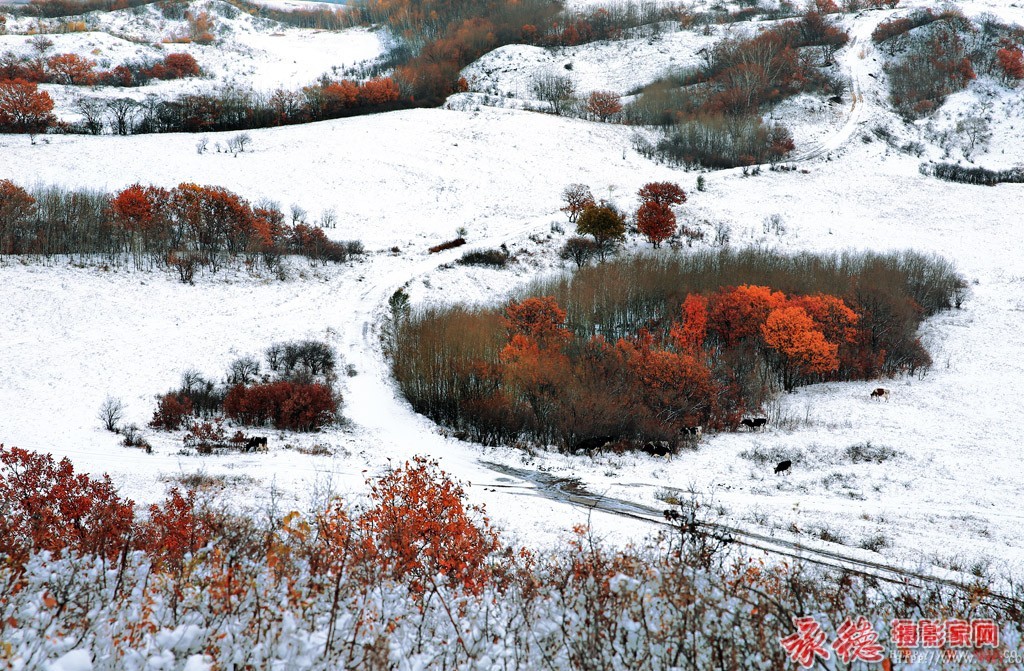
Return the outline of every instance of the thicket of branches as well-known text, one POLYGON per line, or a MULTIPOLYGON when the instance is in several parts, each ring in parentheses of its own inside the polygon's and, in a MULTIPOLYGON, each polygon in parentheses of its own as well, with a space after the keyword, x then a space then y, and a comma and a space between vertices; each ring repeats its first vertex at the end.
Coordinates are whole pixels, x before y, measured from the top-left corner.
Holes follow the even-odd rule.
MULTIPOLYGON (((778 669, 794 666, 779 641, 798 631, 793 617, 812 615, 827 640, 835 640, 844 621, 868 616, 883 650, 898 655, 891 620, 990 619, 998 623, 999 645, 974 649, 992 662, 1022 651, 1020 602, 992 599, 983 582, 967 590, 926 584, 893 585, 804 564, 770 563, 727 548, 725 541, 686 521, 634 546, 610 547, 582 528, 544 552, 515 546, 493 529, 484 510, 468 503, 462 486, 432 463, 418 458, 368 482, 370 494, 360 508, 338 499, 318 504, 307 514, 270 509, 243 516, 196 492, 171 489, 164 500, 143 511, 119 496, 109 480, 76 473, 69 461, 0 445, 0 654, 16 667, 52 662, 73 650, 65 663, 86 659, 96 671, 121 671, 129 660, 159 660, 162 665, 313 670, 394 668, 412 661, 423 668, 524 670, 541 668, 620 671, 778 669)), ((978 660, 935 654, 930 669, 976 668, 978 660)), ((682 517, 703 521, 705 512, 698 505, 682 505, 682 517)))
POLYGON ((970 184, 994 186, 1000 183, 1024 183, 1024 168, 1019 167, 1003 170, 993 170, 980 167, 948 163, 939 163, 932 166, 922 165, 922 172, 949 181, 970 184))
POLYGON ((157 405, 150 423, 151 428, 172 431, 185 427, 195 434, 196 418, 214 421, 202 423, 210 434, 207 444, 210 448, 226 446, 228 440, 223 424, 225 417, 245 426, 271 426, 281 430, 314 431, 336 420, 341 397, 332 390, 336 375, 337 362, 333 349, 326 343, 314 340, 274 343, 265 352, 265 368, 255 357, 247 356, 232 361, 222 382, 211 381, 193 369, 184 373, 179 387, 157 397, 157 405))
POLYGON ((778 161, 795 148, 789 132, 782 126, 764 126, 760 113, 763 109, 799 92, 819 90, 833 95, 842 93, 844 82, 820 69, 833 63, 833 54, 847 42, 848 35, 817 10, 810 10, 799 20, 786 22, 748 38, 721 40, 709 51, 702 65, 651 84, 640 91, 639 97, 622 111, 622 118, 630 123, 662 126, 663 138, 655 144, 637 148, 675 163, 691 166, 726 167, 778 161))
POLYGON ((893 58, 884 66, 888 76, 891 102, 902 115, 911 119, 926 116, 942 105, 947 96, 966 87, 979 73, 1001 77, 1010 84, 1024 77, 1024 67, 1021 63, 1020 44, 1024 39, 1024 31, 1020 27, 1005 25, 989 15, 973 21, 954 8, 937 12, 926 8, 907 15, 879 24, 872 36, 874 41, 893 58))
POLYGON ((197 62, 190 54, 184 53, 169 54, 162 59, 149 59, 142 61, 130 61, 109 70, 98 69, 96 61, 70 53, 57 54, 47 57, 18 56, 9 51, 0 56, 0 80, 23 80, 31 82, 81 86, 102 85, 126 87, 143 85, 154 79, 169 80, 197 76, 201 73, 197 62))
POLYGON ((531 286, 509 305, 486 308, 434 307, 413 313, 397 312, 392 347, 393 369, 403 392, 416 410, 474 440, 488 444, 526 441, 572 449, 590 439, 613 436, 624 450, 653 440, 680 444, 684 428, 698 425, 717 430, 735 430, 744 413, 757 411, 772 394, 819 381, 866 379, 922 371, 932 363, 916 332, 923 318, 962 303, 967 286, 947 260, 913 253, 784 256, 756 250, 722 251, 683 255, 633 258, 583 268, 574 274, 531 286))
POLYGON ((137 268, 168 267, 176 269, 182 281, 191 281, 196 270, 207 268, 215 272, 225 265, 241 262, 251 268, 278 268, 282 254, 301 254, 315 263, 342 262, 364 253, 360 242, 338 242, 328 239, 322 228, 294 218, 290 223, 275 203, 252 204, 224 188, 184 183, 170 190, 135 184, 115 194, 50 186, 26 190, 8 180, 0 180, 0 255, 72 256, 84 260, 100 257, 110 264, 131 260, 137 268))

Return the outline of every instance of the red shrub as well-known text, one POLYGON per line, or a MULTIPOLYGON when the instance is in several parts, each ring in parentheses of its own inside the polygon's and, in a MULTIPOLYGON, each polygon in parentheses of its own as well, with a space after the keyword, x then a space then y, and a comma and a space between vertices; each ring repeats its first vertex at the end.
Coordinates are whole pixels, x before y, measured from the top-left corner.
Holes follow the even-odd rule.
POLYGON ((169 393, 158 398, 158 406, 149 424, 150 427, 170 431, 180 428, 184 419, 193 413, 193 405, 191 399, 186 396, 169 393))
POLYGON ((50 454, 44 455, 13 447, 6 449, 0 444, 0 555, 7 555, 17 564, 23 564, 29 553, 43 550, 55 553, 68 551, 114 559, 126 548, 132 537, 134 502, 119 498, 108 475, 96 480, 85 474, 75 474, 71 462, 66 458, 57 463, 50 454))
POLYGON ((328 386, 321 383, 306 384, 287 381, 280 381, 249 386, 239 385, 232 387, 224 401, 224 410, 228 417, 245 424, 258 426, 268 423, 279 429, 301 431, 315 430, 331 422, 337 411, 337 402, 328 386))
POLYGON ((999 66, 1002 71, 1004 81, 1009 82, 1013 82, 1024 79, 1024 52, 1018 47, 1000 48, 996 53, 997 61, 999 66))
POLYGON ((0 132, 27 133, 41 133, 57 122, 52 112, 54 105, 52 98, 44 91, 39 91, 36 83, 19 79, 7 81, 0 80, 0 132))
POLYGON ((492 530, 481 508, 464 504, 466 497, 461 486, 432 462, 417 456, 412 463, 393 471, 371 485, 371 498, 375 505, 358 519, 358 526, 368 534, 366 549, 370 556, 396 579, 410 579, 413 592, 424 592, 440 573, 469 593, 480 593, 490 575, 485 560, 499 548, 498 535, 492 530))
POLYGON ((140 547, 150 555, 155 571, 167 568, 179 568, 185 555, 196 551, 204 546, 210 538, 211 533, 204 516, 197 513, 196 492, 189 490, 184 495, 176 488, 172 488, 163 503, 149 506, 149 519, 140 525, 138 533, 140 547))
POLYGON ((163 64, 169 79, 183 78, 187 77, 198 76, 201 72, 198 64, 194 57, 186 53, 174 53, 165 57, 163 64))
POLYGON ((47 79, 53 83, 68 85, 89 85, 95 83, 97 75, 93 72, 96 62, 92 60, 83 58, 75 54, 69 53, 52 56, 47 60, 46 65, 47 79))

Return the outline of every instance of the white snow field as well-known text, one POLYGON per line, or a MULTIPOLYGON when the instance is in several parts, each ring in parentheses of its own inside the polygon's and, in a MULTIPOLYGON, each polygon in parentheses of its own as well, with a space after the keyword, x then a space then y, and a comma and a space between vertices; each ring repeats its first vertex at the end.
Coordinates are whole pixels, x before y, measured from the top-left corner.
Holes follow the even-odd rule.
MULTIPOLYGON (((1017 245, 1024 222, 1024 185, 966 186, 922 176, 920 161, 943 158, 923 126, 906 125, 889 111, 869 37, 872 26, 892 12, 871 12, 847 20, 855 40, 838 58, 853 78, 853 102, 837 108, 803 96, 772 112, 794 126, 800 170, 744 177, 738 170, 706 173, 707 191, 694 190, 697 174, 650 161, 632 150, 633 129, 482 105, 470 93, 450 109, 415 110, 252 132, 252 152, 197 155, 194 135, 110 137, 50 136, 33 146, 25 136, 0 136, 0 176, 31 184, 117 189, 137 181, 170 187, 184 181, 224 186, 252 200, 266 198, 307 208, 313 218, 332 208, 340 219, 332 237, 363 240, 372 253, 352 266, 315 268, 296 261, 286 281, 231 272, 204 276, 188 287, 167 274, 5 260, 0 270, 0 442, 71 457, 81 471, 110 473, 125 495, 145 503, 161 497, 168 481, 196 471, 227 476, 226 501, 238 506, 261 506, 274 494, 285 506, 307 506, 332 491, 351 497, 364 493, 363 480, 417 453, 436 457, 509 533, 529 543, 554 542, 568 528, 591 517, 586 510, 542 497, 528 478, 505 474, 487 464, 579 480, 591 492, 657 507, 666 491, 693 489, 719 504, 722 522, 814 542, 824 534, 869 557, 867 546, 898 562, 998 575, 1024 567, 1024 469, 1020 469, 1018 402, 1024 395, 1024 264, 1017 245), (770 414, 790 421, 762 432, 707 435, 697 450, 665 460, 644 455, 581 457, 482 447, 450 439, 398 397, 376 337, 392 291, 407 284, 415 302, 495 301, 542 272, 558 272, 555 252, 571 229, 559 211, 561 188, 577 181, 629 209, 642 183, 678 181, 690 195, 681 215, 710 234, 728 228, 733 246, 757 245, 782 251, 863 249, 931 251, 952 260, 972 285, 966 306, 926 321, 922 334, 935 362, 928 374, 885 381, 819 385, 780 397, 770 414), (144 426, 154 408, 153 396, 176 386, 181 372, 192 367, 217 380, 233 357, 260 353, 274 341, 309 336, 328 340, 357 374, 343 379, 345 425, 307 436, 271 432, 271 454, 199 457, 179 454, 181 436, 147 432, 156 454, 125 448, 95 418, 107 394, 124 399, 130 421, 144 426), (425 248, 451 238, 461 226, 474 247, 509 245, 519 260, 505 271, 444 267, 465 250, 428 255, 425 248), (797 468, 786 478, 740 455, 754 449, 792 453, 797 468), (882 464, 853 463, 843 454, 847 447, 865 443, 897 449, 899 456, 882 464), (897 152, 873 133, 883 125, 900 140, 925 140, 922 158, 897 152), (285 446, 305 446, 328 444, 334 456, 307 456, 285 446), (873 401, 867 394, 877 385, 892 389, 889 402, 873 401), (764 225, 776 213, 782 227, 764 225), (557 220, 568 232, 551 233, 557 220)), ((979 80, 939 111, 936 123, 948 123, 983 99, 992 101, 993 141, 973 156, 978 165, 999 167, 1024 161, 1022 92, 979 80)), ((527 48, 509 46, 466 70, 489 75, 500 94, 529 97, 522 85, 536 67, 562 62, 544 54, 514 70, 527 48)), ((626 89, 639 81, 625 64, 605 68, 616 48, 598 44, 571 56, 585 80, 579 87, 626 89)), ((600 531, 623 539, 648 534, 653 527, 595 512, 591 520, 600 531)), ((692 58, 696 37, 665 36, 681 64, 692 58)), ((1005 8, 1005 19, 1024 23, 1024 8, 1005 8)), ((971 13, 995 9, 989 3, 966 4, 971 13)), ((222 143, 234 133, 208 135, 222 143)))

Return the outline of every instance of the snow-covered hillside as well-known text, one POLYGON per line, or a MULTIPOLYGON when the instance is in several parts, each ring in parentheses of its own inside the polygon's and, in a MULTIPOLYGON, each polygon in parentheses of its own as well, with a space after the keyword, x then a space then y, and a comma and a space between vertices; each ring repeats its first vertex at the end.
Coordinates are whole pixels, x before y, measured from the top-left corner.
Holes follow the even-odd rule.
MULTIPOLYGON (((129 97, 140 101, 150 94, 163 98, 183 93, 206 93, 228 86, 238 86, 264 92, 279 89, 296 90, 317 80, 321 75, 338 76, 345 68, 374 58, 383 52, 382 32, 362 28, 334 31, 294 28, 266 19, 251 16, 220 0, 205 0, 188 5, 194 16, 206 12, 211 17, 214 42, 207 44, 179 40, 189 35, 188 20, 173 13, 170 18, 155 4, 111 12, 92 12, 81 17, 83 32, 61 32, 62 19, 43 20, 51 45, 43 56, 71 53, 95 61, 98 68, 105 70, 130 62, 162 60, 168 53, 187 53, 196 58, 204 77, 175 81, 154 82, 140 87, 88 87, 49 85, 42 87, 54 97, 60 117, 75 119, 71 106, 78 97, 129 97)), ((0 54, 10 52, 19 57, 33 57, 38 55, 33 43, 38 21, 27 17, 7 19, 7 35, 0 34, 0 54)), ((319 6, 324 3, 301 3, 319 6)))
MULTIPOLYGON (((252 132, 252 151, 239 155, 195 152, 196 136, 50 136, 33 146, 25 136, 0 136, 0 175, 20 182, 114 189, 139 181, 169 186, 185 181, 221 185, 249 198, 299 204, 313 215, 333 209, 340 219, 332 237, 364 240, 372 254, 350 267, 313 270, 297 263, 286 281, 240 274, 209 275, 186 287, 167 274, 5 262, 0 269, 0 441, 71 457, 81 470, 110 472, 125 494, 143 502, 158 498, 167 480, 196 471, 229 476, 228 498, 238 505, 256 505, 274 493, 301 507, 329 487, 355 496, 364 491, 363 478, 414 454, 428 454, 471 485, 468 493, 510 531, 540 543, 588 517, 585 511, 533 495, 538 484, 509 470, 578 478, 590 492, 656 506, 667 491, 693 488, 720 503, 723 520, 789 537, 838 539, 903 561, 994 573, 1024 560, 1016 403, 1024 393, 1024 330, 1022 324, 1024 265, 1016 244, 1021 228, 1024 185, 970 186, 937 181, 918 172, 925 159, 964 160, 955 144, 951 154, 935 140, 937 128, 905 123, 889 110, 879 57, 868 39, 873 25, 892 12, 869 12, 845 20, 856 40, 836 57, 853 79, 853 96, 836 106, 810 95, 793 98, 770 113, 794 127, 799 169, 747 177, 738 170, 707 173, 707 191, 695 190, 696 173, 652 162, 634 151, 632 128, 488 106, 470 93, 445 109, 415 110, 252 132), (881 382, 892 391, 889 403, 868 398, 874 382, 819 385, 779 398, 770 414, 788 420, 761 433, 729 433, 705 437, 698 450, 664 460, 642 455, 581 457, 486 448, 449 439, 397 397, 375 338, 388 296, 407 283, 415 303, 496 300, 541 272, 559 272, 556 251, 568 233, 552 232, 552 221, 570 228, 559 208, 562 187, 578 181, 625 208, 635 208, 637 188, 658 179, 678 182, 688 191, 685 219, 709 234, 728 231, 731 246, 755 245, 782 250, 915 249, 949 257, 972 284, 966 307, 931 319, 922 334, 936 363, 925 375, 881 382), (153 395, 168 390, 189 366, 217 378, 234 356, 260 353, 271 341, 311 335, 331 342, 357 374, 344 380, 346 425, 309 436, 273 435, 270 455, 184 457, 174 439, 154 434, 152 456, 122 447, 94 418, 107 393, 125 399, 129 421, 144 425, 153 410, 153 395), (425 251, 463 227, 472 246, 509 245, 518 260, 506 271, 446 267, 462 250, 431 256, 425 251), (883 464, 852 463, 843 451, 866 443, 892 448, 899 455, 883 464), (794 459, 794 474, 784 479, 748 455, 759 452, 794 459), (306 456, 285 446, 328 444, 335 456, 306 456), (921 142, 921 156, 899 150, 906 142, 921 142), (778 214, 782 226, 764 222, 778 214)), ((465 70, 476 91, 529 100, 531 76, 550 69, 573 76, 580 91, 607 87, 622 93, 692 60, 708 39, 686 31, 657 37, 553 51, 513 45, 490 54, 465 70)), ((237 29, 237 51, 220 56, 196 48, 195 57, 243 61, 243 53, 285 54, 296 63, 275 63, 272 54, 253 67, 277 68, 267 81, 304 83, 331 64, 370 57, 380 50, 373 32, 277 36, 237 29), (345 42, 337 54, 318 40, 345 42), (308 51, 291 50, 308 37, 308 51)), ((991 103, 993 140, 971 158, 989 168, 1024 162, 1022 91, 980 79, 938 111, 934 125, 947 124, 984 103, 991 103)), ((594 515, 598 529, 629 537, 650 532, 643 524, 594 515)), ((1005 19, 1024 23, 1024 9, 981 2, 964 5, 970 12, 999 11, 1005 19)), ((209 134, 210 143, 225 143, 230 134, 209 134)))

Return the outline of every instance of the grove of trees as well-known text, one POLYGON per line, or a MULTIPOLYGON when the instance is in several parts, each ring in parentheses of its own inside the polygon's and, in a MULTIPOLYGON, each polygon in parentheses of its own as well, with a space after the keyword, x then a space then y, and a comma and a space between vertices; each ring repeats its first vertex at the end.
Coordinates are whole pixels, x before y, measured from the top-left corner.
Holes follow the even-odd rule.
POLYGON ((938 11, 925 8, 879 23, 871 38, 892 59, 884 66, 889 79, 890 97, 894 106, 906 118, 913 119, 927 116, 940 106, 948 95, 964 88, 979 74, 996 76, 1011 86, 1024 77, 1024 59, 1021 55, 1020 43, 1024 41, 1024 29, 1004 24, 989 15, 973 21, 953 6, 938 11))
POLYGON ((129 258, 137 268, 165 267, 175 269, 183 281, 191 281, 196 270, 207 268, 214 272, 226 264, 242 261, 249 267, 277 267, 283 254, 301 254, 315 263, 344 262, 364 251, 359 243, 331 241, 320 227, 299 221, 289 223, 279 208, 271 203, 250 204, 247 200, 221 187, 183 183, 172 189, 136 183, 114 194, 46 187, 28 191, 8 180, 0 180, 0 255, 72 255, 81 259, 100 258, 113 264, 129 258))
POLYGON ((336 358, 331 347, 321 341, 307 340, 278 343, 270 346, 265 352, 266 372, 261 374, 261 363, 252 357, 243 357, 232 362, 223 381, 216 383, 205 378, 195 370, 186 371, 178 388, 157 397, 157 405, 150 423, 151 428, 170 431, 185 427, 195 437, 197 427, 213 434, 209 447, 224 447, 228 441, 223 425, 226 418, 244 426, 260 427, 271 426, 277 429, 308 432, 318 430, 336 419, 341 399, 331 387, 336 379, 336 358))
POLYGON ((71 53, 56 54, 47 58, 27 56, 19 57, 9 51, 0 56, 0 81, 20 79, 32 82, 81 86, 100 85, 125 87, 142 85, 152 80, 168 80, 197 76, 202 73, 194 57, 186 53, 171 53, 161 60, 131 61, 108 70, 98 70, 96 61, 71 53))
POLYGON ((779 256, 753 249, 625 259, 580 269, 573 276, 534 285, 502 308, 433 308, 397 317, 391 351, 394 372, 412 407, 471 439, 488 444, 523 441, 571 449, 590 438, 617 437, 622 448, 637 447, 648 441, 678 442, 682 428, 697 425, 713 430, 735 430, 743 414, 758 411, 773 394, 820 381, 870 379, 924 370, 932 363, 917 334, 918 323, 928 315, 962 303, 966 285, 945 260, 912 253, 779 256))

